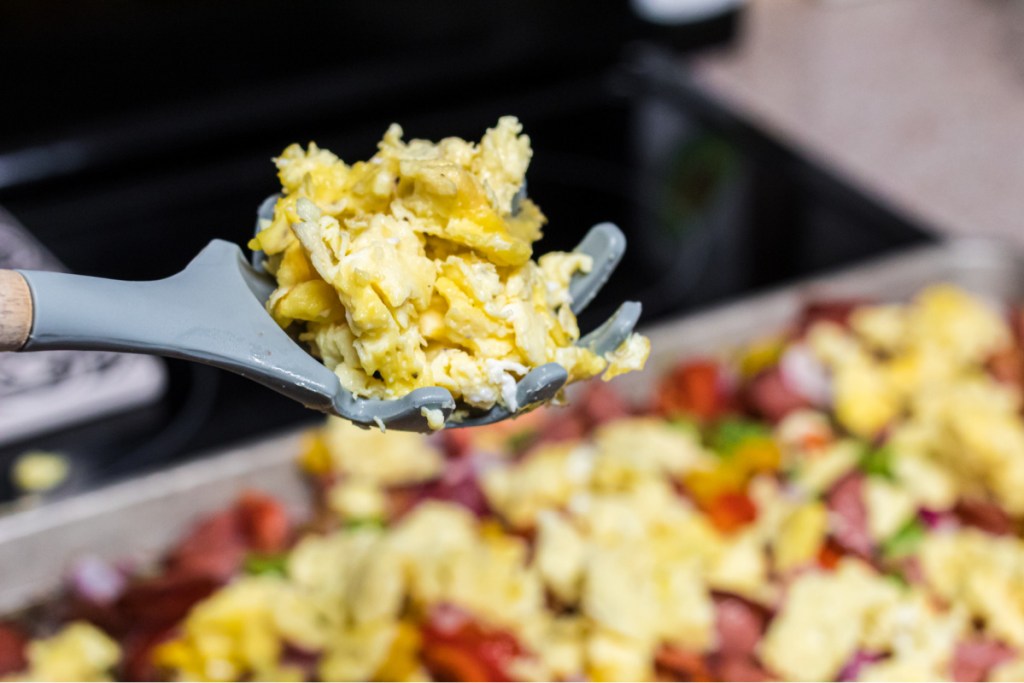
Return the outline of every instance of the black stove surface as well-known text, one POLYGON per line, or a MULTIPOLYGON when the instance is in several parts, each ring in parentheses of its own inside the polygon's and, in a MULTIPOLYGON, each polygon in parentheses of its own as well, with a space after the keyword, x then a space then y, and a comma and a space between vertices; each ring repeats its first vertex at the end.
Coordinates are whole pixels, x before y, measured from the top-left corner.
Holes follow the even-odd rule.
MULTIPOLYGON (((224 238, 243 245, 252 232, 256 205, 277 188, 270 158, 291 142, 313 140, 347 160, 368 157, 389 122, 400 121, 408 137, 478 136, 503 113, 519 116, 532 140, 535 156, 529 172, 529 193, 550 219, 539 251, 571 248, 592 223, 612 220, 624 229, 631 245, 623 264, 580 322, 584 330, 606 317, 622 299, 640 299, 648 323, 923 241, 925 232, 856 192, 701 96, 686 81, 673 56, 661 48, 621 40, 557 61, 541 49, 513 59, 483 59, 460 68, 458 56, 378 58, 296 79, 275 73, 225 94, 201 95, 190 106, 156 108, 117 125, 102 111, 89 113, 93 126, 47 140, 42 133, 19 141, 0 140, 0 171, 22 164, 23 173, 0 173, 0 201, 74 272, 126 279, 154 279, 179 270, 209 239, 224 238), (82 162, 52 167, 53 139, 84 149, 82 162)), ((322 418, 258 385, 209 367, 168 360, 169 389, 159 404, 0 449, 0 465, 31 446, 69 454, 75 473, 64 492, 183 460, 238 440, 322 418)), ((0 498, 16 493, 4 483, 0 498)))

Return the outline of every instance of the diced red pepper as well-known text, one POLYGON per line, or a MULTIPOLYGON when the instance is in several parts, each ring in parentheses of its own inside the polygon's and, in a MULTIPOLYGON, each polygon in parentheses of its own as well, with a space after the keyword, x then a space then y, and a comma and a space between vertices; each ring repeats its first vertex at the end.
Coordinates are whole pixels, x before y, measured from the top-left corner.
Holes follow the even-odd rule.
POLYGON ((830 537, 822 546, 818 554, 818 564, 823 568, 830 571, 835 569, 844 554, 843 548, 830 537))
POLYGON ((803 436, 799 443, 800 448, 805 451, 812 452, 820 451, 832 443, 833 439, 831 434, 820 432, 809 432, 803 436))
POLYGON ((455 645, 444 643, 434 643, 424 649, 422 657, 425 668, 429 671, 433 680, 465 682, 476 681, 509 680, 505 678, 498 678, 492 679, 489 670, 479 658, 460 645, 455 645))
POLYGON ((435 680, 460 681, 510 681, 514 679, 509 667, 513 660, 523 655, 524 651, 514 636, 506 632, 483 627, 470 616, 458 608, 450 605, 441 605, 432 611, 422 629, 422 659, 427 670, 435 680))
POLYGON ((716 362, 709 360, 692 360, 680 364, 661 380, 655 396, 655 409, 660 413, 667 416, 682 415, 691 416, 704 421, 712 420, 728 412, 731 407, 729 397, 725 395, 720 378, 720 368, 716 362))
POLYGON ((287 548, 291 535, 291 525, 283 505, 269 495, 251 491, 243 493, 234 507, 212 515, 199 523, 179 542, 167 559, 170 572, 193 576, 206 576, 222 581, 228 580, 240 570, 246 556, 250 550, 265 554, 274 554, 287 548))
POLYGON ((271 496, 253 491, 245 491, 235 506, 243 533, 251 549, 261 553, 270 554, 280 552, 286 548, 291 535, 291 525, 286 511, 283 505, 271 496))
POLYGON ((757 513, 756 505, 747 494, 739 492, 725 492, 715 498, 707 505, 705 510, 714 526, 721 531, 727 533, 732 532, 748 524, 756 519, 757 513))

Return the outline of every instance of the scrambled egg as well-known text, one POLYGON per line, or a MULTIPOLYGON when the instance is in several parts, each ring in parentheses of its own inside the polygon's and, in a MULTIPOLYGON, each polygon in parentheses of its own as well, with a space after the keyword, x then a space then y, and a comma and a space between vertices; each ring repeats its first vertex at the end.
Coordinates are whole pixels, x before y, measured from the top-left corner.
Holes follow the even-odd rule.
POLYGON ((71 469, 67 458, 61 454, 43 451, 29 451, 18 456, 11 469, 11 478, 14 484, 22 491, 28 493, 35 493, 48 491, 54 489, 66 480, 71 469))
MULTIPOLYGON (((1005 320, 984 302, 951 285, 937 285, 921 291, 909 305, 862 306, 853 313, 849 332, 829 322, 815 325, 808 336, 812 348, 832 373, 835 414, 841 424, 853 434, 870 439, 889 428, 888 446, 899 456, 893 459, 899 485, 920 505, 941 509, 949 507, 959 494, 989 492, 1013 514, 1024 513, 1024 422, 1020 419, 1021 401, 1020 389, 1005 385, 983 371, 987 359, 1010 344, 1012 336, 1005 320)), ((873 519, 878 520, 879 506, 873 504, 873 519)))
MULTIPOLYGON (((407 602, 421 610, 444 601, 464 607, 493 624, 506 625, 528 638, 547 625, 540 581, 526 566, 526 548, 523 540, 487 535, 464 508, 446 503, 423 503, 391 531, 361 528, 305 538, 289 556, 286 577, 243 577, 193 609, 186 620, 183 634, 158 648, 155 660, 187 680, 234 680, 251 676, 259 680, 294 680, 299 673, 278 662, 285 642, 319 654, 318 667, 321 680, 370 680, 379 677, 405 627, 401 616, 407 602)), ((419 669, 410 666, 410 677, 419 669)))
POLYGON ((813 562, 825 539, 828 529, 827 509, 821 502, 815 501, 797 505, 784 516, 776 532, 771 534, 773 551, 774 567, 777 572, 784 573, 808 565, 813 562))
POLYGON ((997 537, 975 530, 966 529, 929 535, 923 541, 919 557, 926 581, 939 597, 962 606, 973 617, 983 621, 987 633, 993 637, 1018 647, 1024 647, 1024 575, 1020 572, 1024 566, 1024 543, 1019 538, 1007 536, 997 537))
MULTIPOLYGON (((752 534, 722 535, 672 489, 671 481, 711 457, 692 434, 655 419, 640 418, 609 423, 589 442, 541 446, 520 463, 500 462, 486 472, 482 483, 489 503, 506 520, 537 533, 532 554, 526 541, 489 521, 482 523, 461 506, 443 502, 422 502, 396 524, 386 528, 357 526, 303 539, 289 555, 285 577, 242 577, 192 610, 180 636, 160 647, 156 661, 187 680, 293 679, 298 673, 279 662, 284 642, 319 654, 319 673, 324 680, 379 679, 391 660, 409 612, 422 614, 432 605, 447 603, 462 607, 486 624, 512 632, 532 655, 515 666, 521 676, 541 680, 586 675, 598 680, 651 678, 654 653, 663 641, 706 652, 716 645, 712 589, 755 593, 768 575, 760 538, 752 534), (546 592, 577 614, 570 618, 549 610, 546 592)), ((329 491, 329 506, 347 519, 379 515, 384 481, 401 484, 416 480, 420 454, 433 452, 422 436, 368 431, 332 422, 325 435, 339 481, 329 491), (385 453, 403 447, 409 467, 403 477, 395 459, 386 458, 379 471, 345 455, 345 451, 385 453)), ((417 664, 401 669, 422 676, 417 664)))
MULTIPOLYGON (((986 674, 993 680, 1019 680, 1024 664, 1024 542, 1016 535, 997 536, 959 523, 952 510, 964 495, 997 502, 1014 517, 1024 488, 1017 485, 1023 459, 1019 389, 997 383, 983 369, 988 356, 1008 341, 1008 331, 985 305, 954 289, 927 290, 908 306, 861 307, 849 329, 822 323, 810 330, 811 346, 831 371, 834 407, 793 412, 773 427, 735 420, 726 440, 717 425, 695 426, 655 417, 622 417, 594 428, 586 437, 540 442, 521 455, 510 452, 515 426, 536 431, 547 416, 538 411, 524 422, 489 427, 474 443, 495 456, 446 464, 437 436, 366 431, 334 418, 308 442, 302 464, 324 482, 327 515, 336 514, 334 530, 304 536, 288 554, 282 575, 242 576, 194 607, 170 640, 155 650, 156 663, 181 680, 295 680, 308 674, 284 653, 300 650, 320 680, 428 680, 421 623, 434 607, 454 604, 484 628, 511 634, 523 650, 507 663, 509 674, 523 680, 650 680, 661 674, 654 665, 665 647, 709 663, 728 656, 732 643, 719 602, 723 593, 765 609, 751 655, 768 676, 796 680, 835 680, 841 673, 862 680, 949 680, 962 644, 983 639, 1013 651, 986 674), (471 464, 489 510, 480 516, 452 501, 426 499, 395 520, 390 496, 445 477, 471 464), (845 532, 858 525, 866 537, 868 562, 839 545, 845 532), (871 367, 872 380, 846 383, 844 373, 871 367), (741 521, 715 506, 741 498, 741 521), (925 527, 926 512, 947 518, 935 528, 925 527), (845 514, 835 500, 837 483, 845 489, 845 514), (881 425, 888 431, 882 449, 874 440, 881 425), (864 412, 857 401, 875 401, 875 391, 884 395, 864 412), (946 319, 963 315, 969 327, 946 319)), ((30 650, 30 678, 103 678, 118 659, 117 646, 80 624, 30 650)))
POLYGON ((344 473, 348 477, 371 482, 383 486, 406 485, 433 479, 442 472, 444 465, 443 455, 435 446, 413 433, 399 432, 388 432, 385 439, 379 432, 362 429, 341 418, 329 417, 325 428, 306 452, 317 452, 323 460, 312 465, 314 470, 344 473))
POLYGON ((854 653, 863 637, 865 626, 872 612, 899 598, 896 587, 856 561, 845 559, 833 575, 811 573, 800 577, 791 585, 783 610, 773 622, 761 645, 760 655, 771 668, 790 680, 834 680, 842 667, 854 653))
POLYGON ((955 644, 965 634, 968 623, 965 612, 958 609, 943 611, 924 593, 916 589, 905 589, 856 560, 844 559, 833 574, 805 573, 792 582, 783 610, 772 623, 760 647, 761 658, 773 670, 790 680, 833 680, 858 650, 873 652, 891 651, 888 659, 866 666, 857 680, 941 680, 946 678, 955 644))
POLYGON ((1016 657, 1011 660, 998 665, 989 673, 989 680, 1003 682, 1011 682, 1024 680, 1024 658, 1020 657, 1016 657))
MULTIPOLYGON (((498 405, 517 410, 515 383, 532 368, 551 362, 562 364, 573 381, 604 373, 605 379, 643 367, 650 350, 647 339, 635 334, 604 358, 574 344, 581 336, 571 307, 568 284, 575 274, 588 272, 593 265, 586 254, 552 252, 530 260, 545 218, 528 198, 513 206, 533 151, 516 118, 504 117, 476 144, 449 137, 435 144, 424 140, 403 141, 401 127, 392 124, 371 160, 347 165, 326 149, 290 145, 276 161, 283 190, 272 219, 250 245, 268 254, 267 266, 279 283, 266 305, 280 325, 295 328, 304 342, 338 375, 344 387, 359 396, 389 399, 404 395, 419 387, 442 386, 467 405, 485 409, 498 405)), ((441 427, 435 414, 430 427, 441 427)))
POLYGON ((812 348, 833 373, 836 415, 847 429, 860 436, 870 438, 899 417, 919 399, 955 382, 974 370, 993 353, 1007 346, 1011 338, 1008 327, 998 314, 976 298, 950 285, 938 285, 922 290, 910 305, 863 306, 852 313, 849 333, 833 324, 820 323, 812 329, 809 340, 812 348))
POLYGON ((94 626, 85 622, 71 622, 51 637, 30 643, 27 653, 28 669, 14 676, 9 680, 32 681, 112 681, 112 671, 121 658, 120 648, 111 638, 94 626))

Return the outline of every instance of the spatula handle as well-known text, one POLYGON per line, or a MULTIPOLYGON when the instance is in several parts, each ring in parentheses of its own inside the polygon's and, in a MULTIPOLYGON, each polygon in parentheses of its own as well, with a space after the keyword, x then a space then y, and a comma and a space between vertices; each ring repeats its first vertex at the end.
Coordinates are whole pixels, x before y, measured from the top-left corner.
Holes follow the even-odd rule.
POLYGON ((31 294, 27 282, 20 273, 10 270, 0 270, 0 351, 17 351, 25 345, 32 329, 33 309, 31 294))

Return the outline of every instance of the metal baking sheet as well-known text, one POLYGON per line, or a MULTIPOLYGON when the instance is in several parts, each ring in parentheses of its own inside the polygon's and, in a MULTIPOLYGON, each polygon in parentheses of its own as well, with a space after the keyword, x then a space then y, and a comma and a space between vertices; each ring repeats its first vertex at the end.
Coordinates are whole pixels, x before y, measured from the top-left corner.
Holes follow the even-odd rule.
MULTIPOLYGON (((73 558, 89 553, 112 559, 126 557, 145 559, 155 557, 200 517, 226 505, 244 488, 256 488, 278 495, 297 517, 309 511, 308 490, 293 463, 300 447, 297 431, 238 447, 180 466, 0 519, 0 613, 19 609, 58 588, 73 558)), ((625 395, 638 401, 648 396, 653 381, 683 355, 714 353, 778 330, 793 320, 807 300, 835 298, 905 299, 927 283, 953 282, 997 302, 1020 298, 1024 293, 1024 257, 997 242, 957 241, 907 251, 843 271, 787 286, 644 330, 652 340, 652 356, 645 371, 624 376, 614 383, 625 395)))
POLYGON ((132 479, 77 496, 0 518, 0 615, 33 604, 59 588, 74 558, 89 554, 109 559, 154 560, 199 518, 227 506, 244 489, 255 489, 276 494, 296 520, 311 511, 311 502, 308 489, 294 462, 300 448, 301 432, 292 432, 225 450, 177 467, 132 479))

